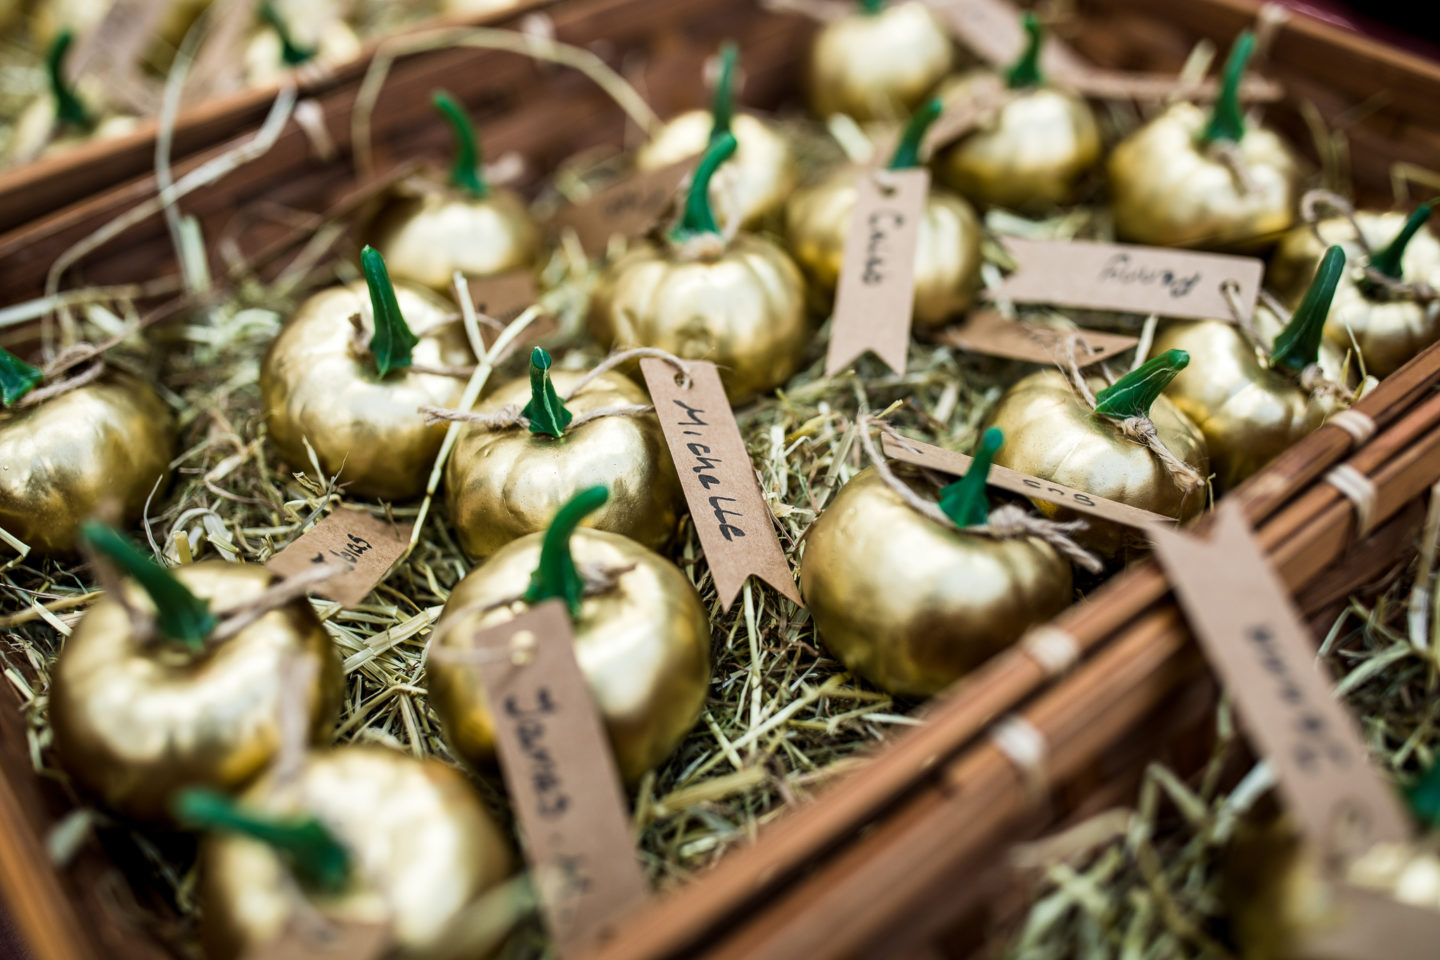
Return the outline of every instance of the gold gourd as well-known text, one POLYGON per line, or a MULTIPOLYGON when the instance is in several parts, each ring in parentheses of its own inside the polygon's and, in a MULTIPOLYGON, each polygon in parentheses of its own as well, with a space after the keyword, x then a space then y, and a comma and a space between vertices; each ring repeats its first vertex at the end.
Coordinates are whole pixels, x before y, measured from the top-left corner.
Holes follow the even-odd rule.
POLYGON ((362 41, 344 19, 344 5, 336 0, 264 0, 260 6, 261 25, 252 32, 243 52, 246 83, 252 87, 278 83, 298 67, 309 64, 327 67, 346 62, 360 56, 362 41))
POLYGON ((1440 338, 1440 299, 1427 299, 1391 289, 1371 277, 1372 271, 1397 282, 1440 287, 1440 240, 1423 227, 1432 210, 1424 203, 1409 216, 1394 212, 1356 211, 1353 222, 1344 216, 1322 220, 1314 227, 1298 226, 1285 236, 1275 254, 1267 277, 1283 299, 1293 306, 1303 298, 1309 280, 1329 244, 1341 244, 1351 266, 1341 278, 1325 327, 1326 340, 1337 350, 1352 352, 1357 344, 1368 373, 1383 378, 1440 338), (1367 244, 1357 242, 1356 225, 1367 244))
POLYGON ((722 227, 736 222, 742 228, 754 228, 780 211, 800 178, 794 147, 776 124, 750 114, 733 112, 736 47, 728 43, 721 51, 721 62, 712 111, 696 110, 685 112, 665 123, 636 154, 635 168, 644 171, 661 169, 702 153, 719 134, 732 131, 738 145, 733 159, 718 170, 710 185, 710 200, 722 227))
MULTIPOLYGON (((1029 213, 1041 213, 1074 200, 1080 179, 1094 167, 1101 155, 1101 138, 1093 113, 1084 99, 1074 93, 1046 84, 1040 71, 1041 27, 1032 13, 1024 15, 1029 41, 1026 51, 1003 78, 1011 94, 989 120, 941 152, 932 163, 939 181, 973 201, 1029 213)), ((946 82, 937 94, 944 103, 965 103, 988 94, 998 78, 991 71, 977 71, 946 82)))
MULTIPOLYGON (((913 321, 920 327, 936 327, 969 308, 980 285, 981 227, 973 209, 965 199, 943 188, 932 186, 927 195, 918 234, 914 267, 913 321)), ((847 168, 835 171, 816 184, 796 191, 786 208, 786 234, 788 244, 811 285, 813 296, 825 312, 829 311, 844 263, 845 247, 858 197, 857 178, 874 174, 847 168)), ((911 120, 888 168, 903 169, 918 164, 919 141, 939 113, 939 102, 933 100, 922 106, 911 120)))
POLYGON ((679 568, 624 536, 577 526, 582 518, 605 501, 606 490, 599 486, 581 492, 558 511, 548 530, 510 542, 462 580, 453 590, 435 632, 427 668, 428 697, 453 752, 480 769, 494 765, 495 737, 491 711, 473 665, 445 660, 434 652, 469 650, 476 631, 510 621, 530 603, 552 596, 563 596, 572 615, 576 656, 606 729, 621 775, 631 784, 662 762, 678 745, 697 720, 709 686, 711 640, 708 620, 695 590, 679 568), (613 576, 613 584, 585 595, 575 566, 613 576))
POLYGON ((760 236, 744 233, 727 240, 721 233, 708 200, 708 186, 718 166, 735 152, 736 138, 724 132, 708 148, 693 177, 681 222, 661 241, 642 241, 605 269, 592 299, 588 326, 597 340, 608 345, 657 347, 686 359, 703 359, 717 364, 731 404, 740 404, 785 382, 800 366, 812 330, 804 306, 804 284, 797 266, 778 245, 760 236))
POLYGON ((1261 126, 1246 127, 1238 97, 1239 82, 1254 42, 1248 31, 1240 36, 1227 64, 1220 96, 1211 115, 1191 103, 1177 103, 1120 142, 1111 153, 1108 168, 1116 231, 1119 239, 1143 244, 1254 252, 1273 245, 1293 222, 1299 169, 1292 151, 1276 133, 1261 126))
POLYGON ((367 282, 327 289, 310 297, 287 322, 262 361, 260 378, 263 412, 270 439, 282 457, 296 469, 310 467, 307 439, 327 477, 337 474, 352 494, 399 501, 420 495, 445 432, 444 425, 425 423, 417 408, 424 405, 453 406, 462 394, 464 381, 454 376, 409 369, 412 363, 432 368, 459 367, 475 363, 462 327, 446 304, 426 289, 389 283, 383 260, 369 247, 363 255, 367 282), (366 311, 367 291, 376 331, 367 354, 357 353, 351 317, 366 311), (401 359, 380 363, 381 343, 410 342, 401 359))
POLYGON ((446 92, 435 93, 433 102, 451 124, 458 147, 448 183, 423 183, 418 196, 395 197, 381 212, 371 228, 374 247, 381 252, 396 279, 420 284, 441 292, 449 292, 456 269, 468 277, 485 277, 534 267, 540 252, 540 233, 522 197, 512 191, 492 185, 483 177, 475 132, 462 106, 446 92))
POLYGON ((883 0, 860 0, 855 9, 824 25, 815 37, 807 64, 806 93, 812 112, 822 118, 841 112, 860 122, 898 119, 912 112, 951 69, 955 55, 950 37, 928 6, 915 0, 891 4, 883 0))
POLYGON ((178 791, 197 785, 228 791, 242 787, 273 761, 283 738, 282 705, 290 694, 286 673, 307 660, 314 668, 308 692, 310 737, 316 741, 328 736, 338 711, 343 681, 339 659, 325 630, 304 597, 272 610, 227 639, 206 643, 215 621, 211 603, 237 606, 254 600, 280 579, 261 565, 207 561, 181 566, 167 573, 140 550, 112 532, 86 526, 87 541, 113 558, 145 589, 126 581, 126 601, 155 618, 157 637, 138 635, 122 603, 109 595, 92 606, 67 640, 55 664, 48 711, 60 762, 70 775, 120 814, 143 820, 165 822, 178 791))
MULTIPOLYGON (((907 696, 932 696, 1017 640, 1030 627, 1048 619, 1070 604, 1073 590, 1071 564, 1046 542, 1034 537, 1001 540, 963 529, 961 518, 948 528, 907 505, 873 466, 850 478, 808 532, 800 571, 802 591, 823 643, 851 671, 891 693, 907 696)), ((983 483, 1000 431, 992 431, 971 468, 979 488, 967 492, 970 501, 984 498, 983 483)), ((969 508, 963 503, 945 512, 962 518, 969 508)), ((963 520, 965 527, 984 523, 984 514, 963 520)))
MULTIPOLYGON (((100 27, 116 0, 35 0, 29 18, 30 36, 33 43, 42 48, 50 46, 63 32, 72 31, 82 36, 100 27)), ((152 34, 153 40, 146 54, 146 65, 158 71, 166 70, 190 28, 212 0, 158 0, 161 12, 152 34)))
POLYGON ((73 85, 66 75, 66 60, 73 41, 73 34, 67 30, 60 32, 50 44, 46 56, 48 90, 29 104, 16 120, 0 161, 0 165, 28 162, 38 157, 61 152, 81 143, 121 136, 133 130, 138 123, 136 118, 97 107, 106 103, 105 91, 98 78, 83 75, 73 85))

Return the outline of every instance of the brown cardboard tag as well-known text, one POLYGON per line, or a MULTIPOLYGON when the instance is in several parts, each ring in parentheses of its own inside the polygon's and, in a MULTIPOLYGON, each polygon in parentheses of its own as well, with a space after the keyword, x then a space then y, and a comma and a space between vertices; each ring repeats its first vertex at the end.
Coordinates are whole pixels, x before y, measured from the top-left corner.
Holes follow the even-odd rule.
MULTIPOLYGON (((1147 531, 1155 525, 1169 525, 1175 523, 1171 518, 1041 479, 995 464, 987 474, 987 484, 1032 498, 1072 509, 1078 512, 1147 531)), ((971 457, 928 444, 908 437, 901 441, 887 433, 881 437, 884 454, 895 459, 956 476, 963 476, 973 463, 971 457)))
MULTIPOLYGON (((1175 74, 1140 73, 1092 69, 1086 73, 1066 78, 1065 83, 1071 89, 1084 95, 1100 99, 1152 101, 1168 101, 1173 99, 1212 101, 1218 96, 1220 85, 1216 80, 1188 81, 1175 74)), ((1284 97, 1284 87, 1269 78, 1251 75, 1243 78, 1239 91, 1240 99, 1245 102, 1276 102, 1284 97)))
POLYGON ((929 186, 929 170, 919 168, 890 171, 865 171, 857 175, 857 200, 846 239, 844 259, 835 301, 831 333, 826 362, 827 377, 842 371, 868 349, 897 373, 905 373, 913 308, 915 254, 929 186))
POLYGON ((1357 724, 1333 693, 1331 679, 1317 663, 1315 650, 1282 583, 1261 554, 1240 507, 1223 500, 1216 510, 1210 540, 1159 528, 1150 529, 1155 551, 1206 657, 1234 699, 1251 740, 1274 767, 1280 791, 1302 832, 1330 864, 1341 862, 1379 842, 1400 842, 1411 837, 1410 821, 1394 790, 1373 770, 1357 724))
POLYGON ((383 579, 408 546, 412 524, 395 525, 361 510, 341 506, 271 558, 266 567, 283 576, 292 576, 320 564, 333 564, 342 568, 340 572, 316 585, 313 592, 337 601, 347 607, 358 605, 383 579))
MULTIPOLYGON (((1021 56, 1027 42, 1019 8, 1007 0, 927 0, 930 6, 959 41, 993 66, 1008 66, 1021 56)), ((1089 72, 1093 67, 1068 44, 1053 35, 1047 35, 1041 54, 1041 70, 1056 80, 1066 81, 1089 72)))
POLYGON ((555 227, 562 229, 569 226, 575 230, 583 249, 591 255, 603 253, 614 235, 637 236, 646 232, 662 217, 675 199, 681 184, 690 174, 698 158, 693 157, 657 170, 633 173, 614 184, 599 191, 583 202, 563 208, 554 217, 555 227))
POLYGON ((1052 364, 1064 357, 1064 341, 1071 336, 1076 338, 1075 357, 1081 368, 1112 357, 1134 347, 1139 342, 1137 337, 1084 329, 1066 329, 1042 326, 1004 317, 994 310, 974 310, 961 325, 944 328, 935 334, 935 340, 972 352, 1035 363, 1052 364))
POLYGON ((1381 892, 1340 884, 1332 889, 1334 902, 1326 917, 1334 922, 1326 929, 1303 935, 1293 955, 1322 960, 1371 960, 1380 956, 1388 960, 1432 960, 1440 943, 1440 911, 1400 902, 1381 892))
POLYGON ((1254 311, 1264 266, 1259 258, 1142 246, 1074 241, 1039 241, 1006 236, 1000 239, 1019 265, 1000 286, 984 292, 987 299, 1037 303, 1194 319, 1231 319, 1234 313, 1223 291, 1226 284, 1233 284, 1241 306, 1248 314, 1254 311))
POLYGON ((167 6, 167 0, 114 0, 99 24, 79 40, 66 68, 72 80, 84 75, 95 77, 104 85, 108 99, 133 112, 146 115, 157 110, 160 94, 158 86, 144 77, 142 64, 167 6))
POLYGON ((244 47, 251 27, 256 23, 256 4, 251 0, 218 0, 209 7, 210 27, 198 49, 187 82, 186 97, 197 100, 234 92, 244 87, 245 69, 244 47))
POLYGON ((536 605, 510 622, 478 632, 473 647, 483 659, 476 669, 491 708, 502 772, 526 841, 526 856, 532 868, 547 923, 562 955, 574 954, 610 935, 608 927, 649 895, 636 855, 627 805, 607 735, 575 655, 571 623, 563 602, 552 600, 536 605))
POLYGON ((772 514, 761 493, 752 464, 714 364, 704 361, 687 361, 692 379, 688 388, 678 385, 674 368, 660 359, 643 359, 640 365, 680 480, 706 558, 724 609, 729 611, 748 576, 756 575, 798 606, 803 606, 788 562, 776 534, 772 514))
POLYGON ((538 298, 538 287, 533 272, 527 268, 490 276, 467 278, 470 293, 478 312, 502 323, 508 323, 525 310, 536 303, 538 298))
POLYGON ((376 960, 388 952, 392 945, 392 936, 388 925, 328 921, 316 916, 301 917, 293 915, 279 936, 246 952, 246 960, 376 960))

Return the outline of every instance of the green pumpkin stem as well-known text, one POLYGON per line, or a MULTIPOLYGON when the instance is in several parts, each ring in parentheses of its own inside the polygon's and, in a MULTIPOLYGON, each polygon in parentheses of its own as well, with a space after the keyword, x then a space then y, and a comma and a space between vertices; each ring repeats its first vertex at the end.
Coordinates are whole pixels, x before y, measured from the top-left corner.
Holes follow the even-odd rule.
POLYGON ((473 124, 463 106, 447 91, 437 91, 432 94, 432 103, 446 118, 451 126, 455 141, 455 154, 450 173, 450 181, 452 185, 478 199, 483 199, 489 195, 490 189, 481 169, 481 156, 473 124))
POLYGON ((263 2, 259 11, 261 19, 275 32, 281 44, 281 56, 284 63, 291 67, 300 65, 314 59, 318 52, 318 47, 301 45, 296 42, 287 22, 273 2, 263 2))
POLYGON ((522 415, 528 419, 530 432, 560 438, 573 418, 573 414, 566 407, 556 391, 549 374, 552 363, 551 355, 539 346, 532 349, 529 372, 532 397, 522 411, 522 415))
POLYGON ((1247 30, 1242 32, 1236 41, 1227 60, 1222 77, 1222 85, 1209 121, 1201 137, 1202 142, 1207 144, 1219 140, 1237 142, 1243 138, 1245 131, 1245 123, 1239 95, 1239 90, 1247 63, 1253 52, 1255 42, 1253 33, 1247 30))
POLYGON ((401 312, 395 290, 382 257, 374 248, 367 245, 362 252, 362 265, 370 295, 374 320, 374 331, 368 347, 375 360, 379 375, 382 379, 393 370, 407 368, 412 365, 412 349, 419 341, 407 324, 401 312))
POLYGON ((897 170, 913 168, 921 164, 920 153, 924 138, 930 127, 942 112, 942 104, 939 98, 931 98, 919 107, 907 123, 900 140, 888 165, 888 169, 897 170))
POLYGON ((73 126, 86 131, 93 129, 94 119, 78 96, 65 75, 65 62, 74 39, 72 30, 65 29, 58 34, 47 52, 46 65, 50 88, 55 101, 56 117, 59 124, 73 126))
POLYGON ((20 400, 43 380, 43 372, 22 360, 0 347, 0 405, 9 408, 20 400))
POLYGON ((602 506, 608 499, 608 490, 603 486, 593 486, 578 492, 557 511, 554 518, 544 534, 539 564, 533 573, 523 598, 526 603, 535 604, 551 598, 559 598, 564 601, 573 621, 578 618, 585 585, 576 567, 570 548, 570 537, 584 518, 602 506))
POLYGON ((875 15, 881 13, 887 7, 887 0, 859 0, 858 7, 861 14, 866 15, 875 15))
POLYGON ((1034 87, 1043 83, 1043 75, 1040 65, 1040 55, 1043 38, 1043 29, 1039 20, 1033 13, 1026 11, 1021 22, 1028 36, 1027 45, 1020 57, 1005 75, 1007 86, 1011 89, 1021 89, 1034 87))
POLYGON ((1404 796, 1411 813, 1426 826, 1432 827, 1440 823, 1440 763, 1435 763, 1415 783, 1405 790, 1404 796))
POLYGON ((734 76, 738 55, 738 47, 732 42, 727 42, 721 47, 719 71, 713 95, 712 106, 713 121, 708 143, 713 143, 723 134, 732 132, 732 120, 734 104, 734 76))
POLYGON ((712 177, 719 166, 735 153, 737 142, 732 133, 724 132, 712 140, 701 159, 693 175, 680 221, 671 233, 671 238, 680 244, 695 236, 710 233, 720 233, 709 198, 709 187, 712 177))
POLYGON ((1183 350, 1172 349, 1150 359, 1096 395, 1096 412, 1112 419, 1122 420, 1148 415, 1151 406, 1170 383, 1189 364, 1189 354, 1183 350))
POLYGON ((1345 255, 1341 247, 1333 244, 1325 253, 1310 286, 1286 327, 1278 334, 1273 343, 1270 364, 1272 368, 1283 367, 1298 371, 1316 363, 1326 321, 1333 297, 1345 266, 1345 255))
POLYGON ((1401 230, 1385 249, 1373 255, 1369 262, 1369 266, 1384 275, 1396 280, 1402 279, 1403 275, 1402 261, 1403 255, 1410 241, 1430 217, 1433 208, 1428 204, 1421 204, 1408 218, 1401 230))
POLYGON ((939 508, 961 529, 983 525, 987 522, 989 505, 986 493, 986 482, 995 454, 1003 444, 1004 439, 1002 431, 996 427, 991 427, 983 435, 968 472, 958 480, 948 485, 940 491, 939 508))
POLYGON ((194 595, 167 569, 154 561, 151 556, 118 531, 98 521, 86 521, 81 528, 81 538, 88 547, 111 563, 123 574, 136 581, 151 599, 156 609, 155 622, 157 629, 164 638, 184 645, 194 652, 202 651, 207 638, 219 621, 207 601, 194 595))
POLYGON ((260 841, 275 850, 286 862, 303 886, 322 893, 337 894, 348 886, 352 870, 351 855, 330 830, 312 816, 279 817, 245 810, 232 799, 216 791, 192 787, 177 795, 174 814, 181 823, 191 828, 241 835, 260 841))

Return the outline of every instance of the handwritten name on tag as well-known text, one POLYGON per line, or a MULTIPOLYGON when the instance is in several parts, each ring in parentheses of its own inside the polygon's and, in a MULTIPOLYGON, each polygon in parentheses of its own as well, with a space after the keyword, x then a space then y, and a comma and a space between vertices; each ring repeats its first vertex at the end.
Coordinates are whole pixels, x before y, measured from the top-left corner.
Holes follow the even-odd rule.
POLYGON ((1042 326, 1004 317, 994 310, 974 310, 961 325, 944 328, 934 336, 937 341, 969 351, 1010 359, 1047 364, 1056 362, 1067 355, 1066 339, 1075 338, 1074 355, 1081 368, 1110 358, 1134 347, 1138 341, 1136 337, 1078 328, 1068 329, 1042 326))
POLYGON ((574 228, 583 249, 591 255, 604 253, 612 236, 638 236, 650 229, 666 212, 674 201, 681 184, 690 174, 698 158, 693 157, 657 170, 633 173, 620 181, 599 191, 585 201, 565 208, 558 212, 554 222, 558 228, 574 228))
POLYGON ((686 388, 676 382, 676 370, 660 359, 643 359, 641 368, 684 492, 708 564, 724 609, 729 611, 749 575, 758 576, 798 606, 803 606, 792 572, 775 530, 773 516, 761 493, 752 464, 714 364, 703 361, 687 361, 692 382, 686 388))
POLYGON ((857 200, 846 238, 844 259, 837 290, 830 342, 826 362, 826 376, 838 374, 866 351, 872 352, 897 374, 906 369, 914 296, 915 255, 929 186, 929 171, 922 169, 861 172, 857 179, 857 200))
POLYGON ((302 916, 293 915, 278 937, 250 949, 245 954, 246 960, 376 960, 388 952, 394 943, 389 925, 331 921, 317 915, 302 916))
POLYGON ((1210 664, 1234 698, 1250 738, 1275 768, 1280 792, 1303 832, 1328 863, 1340 863, 1380 842, 1402 842, 1412 834, 1409 819, 1393 789, 1373 770, 1357 724, 1334 694, 1331 680, 1317 663, 1315 649, 1281 581, 1260 552, 1241 508, 1223 500, 1216 510, 1210 540, 1156 527, 1150 531, 1157 557, 1210 664))
POLYGON ((349 607, 359 604, 383 579, 408 546, 412 524, 395 525, 359 509, 340 507, 274 556, 266 565, 269 569, 283 576, 291 576, 320 565, 329 564, 337 566, 340 571, 316 585, 312 591, 349 607))
MULTIPOLYGON (((1031 476, 996 464, 992 465, 987 476, 987 484, 1035 499, 1146 531, 1155 525, 1170 525, 1175 522, 1168 517, 1031 476)), ((895 459, 956 476, 963 476, 970 468, 973 458, 907 437, 902 441, 886 433, 881 439, 884 454, 895 459)))
POLYGON ((491 707, 501 769, 525 839, 525 853, 536 879, 545 918, 562 955, 574 954, 609 936, 614 922, 649 895, 636 855, 626 801, 608 738, 575 654, 570 618, 562 601, 550 600, 531 608, 510 622, 478 632, 473 645, 483 659, 476 669, 491 707))
POLYGON ((1141 246, 1073 241, 1038 241, 1006 236, 1000 239, 1017 263, 1017 269, 984 294, 988 299, 1047 304, 1191 319, 1229 319, 1234 314, 1225 290, 1229 285, 1246 316, 1254 312, 1265 264, 1258 258, 1141 246))

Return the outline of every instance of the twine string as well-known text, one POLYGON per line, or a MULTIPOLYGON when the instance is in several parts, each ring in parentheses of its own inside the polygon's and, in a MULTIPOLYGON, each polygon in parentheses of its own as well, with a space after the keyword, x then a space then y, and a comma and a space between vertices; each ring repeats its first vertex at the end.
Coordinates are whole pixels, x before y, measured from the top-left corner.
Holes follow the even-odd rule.
POLYGON ((1355 208, 1349 200, 1332 191, 1316 188, 1305 193, 1300 200, 1300 213, 1315 239, 1324 248, 1331 244, 1320 234, 1320 223, 1324 218, 1321 212, 1326 210, 1347 220, 1351 227, 1355 242, 1364 253, 1365 265, 1361 268, 1366 281, 1385 291, 1387 297, 1398 300, 1409 300, 1424 304, 1440 299, 1440 291, 1426 281, 1408 281, 1390 276, 1368 265, 1376 254, 1359 226, 1355 208))
POLYGON ((1245 162, 1236 143, 1224 140, 1215 140, 1207 147, 1211 157, 1226 168, 1242 197, 1248 197, 1260 192, 1260 187, 1245 162))
MULTIPOLYGON (((1329 396, 1347 404, 1354 399, 1354 393, 1342 385, 1330 380, 1318 362, 1307 365, 1298 372, 1297 379, 1302 390, 1314 397, 1329 396)), ((1259 351, 1268 364, 1272 356, 1271 345, 1260 336, 1253 322, 1253 315, 1246 315, 1233 286, 1228 283, 1222 287, 1236 325, 1253 347, 1259 351)), ((1293 315, 1270 293, 1262 289, 1258 292, 1261 303, 1277 317, 1282 327, 1288 327, 1293 315)))

